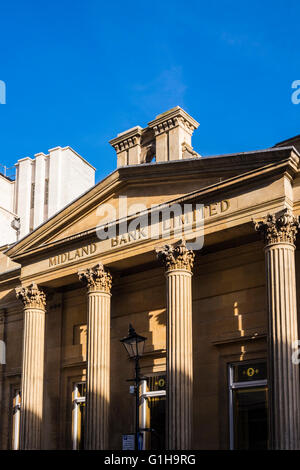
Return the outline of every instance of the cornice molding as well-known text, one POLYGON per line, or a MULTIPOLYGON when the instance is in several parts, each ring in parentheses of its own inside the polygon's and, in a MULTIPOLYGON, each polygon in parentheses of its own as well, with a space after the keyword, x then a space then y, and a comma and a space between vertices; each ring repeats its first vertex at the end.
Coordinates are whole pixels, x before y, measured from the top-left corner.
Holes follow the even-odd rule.
POLYGON ((115 138, 109 141, 110 145, 112 145, 115 150, 117 154, 123 151, 133 147, 136 145, 140 144, 142 134, 143 130, 140 126, 137 126, 133 128, 120 134, 115 138))
POLYGON ((148 123, 149 128, 153 129, 156 136, 160 134, 170 130, 178 126, 180 126, 191 135, 199 126, 199 123, 181 108, 178 106, 166 112, 159 115, 153 120, 148 123))

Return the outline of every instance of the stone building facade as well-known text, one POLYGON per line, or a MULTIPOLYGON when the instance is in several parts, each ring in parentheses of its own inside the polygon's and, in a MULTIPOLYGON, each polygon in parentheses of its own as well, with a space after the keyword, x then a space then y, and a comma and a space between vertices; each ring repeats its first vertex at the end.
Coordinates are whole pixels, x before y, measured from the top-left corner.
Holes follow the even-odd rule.
POLYGON ((156 117, 146 128, 136 127, 118 135, 111 143, 117 153, 117 169, 78 199, 12 246, 2 255, 0 281, 0 338, 6 345, 6 363, 0 366, 1 448, 41 449, 122 449, 122 436, 135 432, 135 401, 129 390, 129 379, 134 376, 134 364, 127 357, 119 340, 127 334, 129 323, 147 339, 140 363, 143 379, 140 385, 140 422, 144 449, 299 449, 299 394, 297 305, 299 301, 298 215, 300 211, 299 137, 264 150, 204 158, 192 148, 191 136, 199 124, 181 108, 177 107, 156 117))

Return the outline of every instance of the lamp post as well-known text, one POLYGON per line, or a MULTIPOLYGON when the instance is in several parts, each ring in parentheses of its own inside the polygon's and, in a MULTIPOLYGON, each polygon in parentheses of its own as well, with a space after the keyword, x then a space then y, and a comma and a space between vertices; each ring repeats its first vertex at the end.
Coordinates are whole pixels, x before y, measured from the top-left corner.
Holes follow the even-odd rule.
POLYGON ((139 383, 141 378, 140 375, 139 359, 143 354, 146 338, 137 334, 134 328, 129 323, 129 329, 128 336, 120 340, 120 341, 124 346, 130 358, 135 360, 135 385, 136 407, 136 413, 135 434, 136 450, 138 450, 139 426, 139 383))

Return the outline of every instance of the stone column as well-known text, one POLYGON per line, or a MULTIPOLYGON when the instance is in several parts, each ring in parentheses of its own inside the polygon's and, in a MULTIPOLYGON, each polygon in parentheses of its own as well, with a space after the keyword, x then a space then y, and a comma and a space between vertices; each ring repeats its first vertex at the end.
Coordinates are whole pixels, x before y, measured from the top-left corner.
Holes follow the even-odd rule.
POLYGON ((16 289, 17 298, 21 300, 24 306, 23 354, 22 367, 21 396, 21 412, 20 435, 20 449, 25 450, 40 449, 41 443, 41 431, 43 412, 43 392, 44 370, 44 348, 45 326, 45 314, 46 296, 38 287, 34 282, 28 287, 21 287, 16 289))
POLYGON ((298 217, 293 216, 289 210, 286 209, 277 215, 268 215, 264 221, 255 223, 256 229, 263 233, 265 244, 266 277, 268 324, 268 358, 270 410, 270 444, 272 449, 299 449, 299 413, 300 409, 299 378, 299 366, 292 361, 293 348, 297 347, 298 333, 297 318, 295 263, 295 240, 299 225, 298 217))
POLYGON ((98 264, 94 267, 78 272, 80 280, 86 283, 88 295, 87 329, 88 333, 87 342, 87 370, 86 417, 85 440, 85 449, 105 450, 108 449, 108 435, 109 431, 108 426, 110 394, 110 310, 111 296, 110 292, 111 288, 112 280, 110 273, 106 272, 102 264, 98 264))
POLYGON ((192 410, 193 376, 192 339, 192 270, 194 258, 194 253, 186 248, 186 243, 182 241, 172 246, 168 245, 157 251, 158 258, 162 261, 166 269, 167 287, 167 450, 190 450, 192 443, 192 410))

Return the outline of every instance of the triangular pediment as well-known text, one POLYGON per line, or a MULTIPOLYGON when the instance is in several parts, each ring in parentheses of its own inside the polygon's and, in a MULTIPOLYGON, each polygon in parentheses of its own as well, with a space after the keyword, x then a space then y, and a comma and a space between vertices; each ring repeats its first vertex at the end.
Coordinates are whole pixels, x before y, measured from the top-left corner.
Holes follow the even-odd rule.
POLYGON ((295 151, 292 147, 262 151, 169 162, 129 166, 118 169, 70 204, 8 250, 7 254, 14 259, 31 250, 44 245, 74 238, 83 232, 87 232, 104 223, 118 219, 122 216, 126 204, 128 213, 164 203, 207 188, 212 188, 227 180, 237 180, 240 176, 257 169, 278 164, 279 162, 288 160, 295 151))
MULTIPOLYGON (((219 178, 215 176, 208 178, 204 178, 199 175, 189 179, 181 178, 176 181, 163 180, 153 182, 149 181, 133 182, 129 182, 116 188, 112 195, 101 198, 90 207, 88 211, 83 211, 77 215, 76 221, 73 222, 64 227, 52 237, 47 240, 54 242, 103 225, 103 224, 112 222, 133 214, 167 202, 218 182, 219 178)), ((72 210, 72 204, 69 209, 72 210)))

